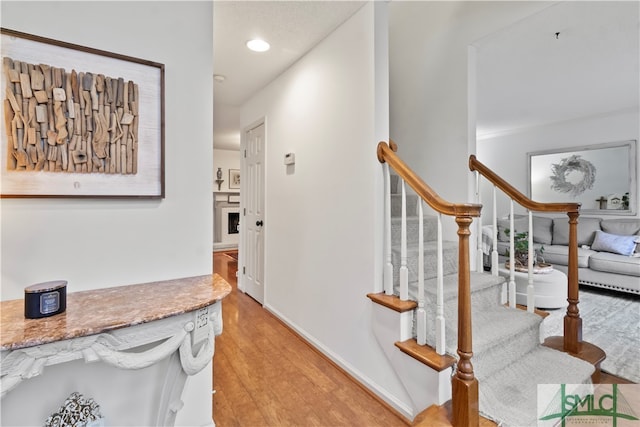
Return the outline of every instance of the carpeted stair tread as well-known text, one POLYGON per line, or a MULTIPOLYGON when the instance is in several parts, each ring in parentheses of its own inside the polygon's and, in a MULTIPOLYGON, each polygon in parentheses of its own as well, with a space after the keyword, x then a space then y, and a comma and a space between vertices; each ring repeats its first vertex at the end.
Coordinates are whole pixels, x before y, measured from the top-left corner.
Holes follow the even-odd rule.
MULTIPOLYGON (((435 216, 431 215, 426 215, 426 214, 422 216, 426 223, 427 221, 435 224, 437 223, 437 219, 435 216)), ((418 215, 410 215, 408 214, 406 218, 407 218, 408 223, 410 221, 417 221, 419 217, 418 215)), ((400 224, 401 222, 401 217, 397 216, 399 217, 391 217, 391 220, 392 224, 400 224)))
MULTIPOLYGON (((486 373, 497 371, 501 366, 512 362, 539 345, 539 330, 542 319, 538 316, 524 311, 501 306, 497 306, 492 309, 479 310, 472 307, 473 364, 486 373)), ((445 326, 446 344, 445 348, 447 353, 457 358, 457 305, 456 308, 445 310, 446 325, 445 326)), ((435 322, 435 315, 432 321, 428 323, 427 340, 428 344, 431 337, 435 337, 435 330, 433 326, 435 322)))
MULTIPOLYGON (((424 274, 425 280, 437 277, 437 243, 432 241, 424 243, 424 254, 423 258, 419 257, 419 253, 417 245, 407 247, 407 259, 408 279, 410 283, 418 281, 418 262, 424 261, 424 274)), ((443 243, 443 274, 448 275, 456 273, 458 265, 458 250, 456 242, 447 241, 443 243)), ((392 263, 394 267, 393 276, 394 285, 399 283, 399 273, 401 265, 401 249, 398 247, 392 247, 392 263)))
POLYGON ((400 193, 400 178, 398 175, 394 174, 390 174, 390 190, 391 194, 396 194, 400 193))
MULTIPOLYGON (((470 287, 472 294, 487 289, 491 289, 504 283, 506 279, 501 276, 494 276, 490 274, 472 271, 470 274, 470 287)), ((456 273, 444 276, 443 279, 443 298, 445 301, 449 299, 456 298, 457 300, 458 288, 458 276, 456 271, 456 273)), ((434 279, 425 280, 425 293, 429 294, 436 295, 437 291, 437 278, 432 278, 434 279)))
MULTIPOLYGON (((500 297, 502 286, 506 279, 500 276, 494 276, 482 273, 474 272, 470 272, 470 285, 472 306, 476 310, 482 310, 495 307, 500 305, 500 297)), ((443 277, 443 300, 445 312, 454 312, 457 316, 458 275, 455 273, 443 277)), ((425 299, 427 307, 436 305, 437 301, 437 278, 425 280, 425 299)), ((417 299, 417 282, 414 284, 410 282, 409 297, 417 299)))
POLYGON ((589 383, 591 375, 594 371, 593 365, 564 353, 544 347, 538 346, 535 350, 531 351, 510 365, 505 365, 503 369, 485 377, 481 372, 476 373, 479 383, 479 395, 480 411, 483 416, 501 423, 503 427, 516 426, 535 426, 537 422, 537 384, 576 384, 589 383))
MULTIPOLYGON (((406 216, 416 216, 418 212, 418 205, 419 197, 415 194, 407 192, 406 195, 406 216)), ((391 194, 391 217, 401 217, 402 207, 402 194, 391 194)))
MULTIPOLYGON (((516 362, 530 352, 536 349, 540 344, 540 325, 543 320, 540 316, 520 310, 499 306, 491 310, 472 310, 473 358, 473 363, 478 373, 488 376, 499 371, 506 365, 516 362)), ((447 338, 447 346, 452 348, 454 352, 457 347, 457 337, 453 335, 451 344, 447 338)), ((457 333, 457 318, 456 324, 452 326, 450 334, 457 333)))
MULTIPOLYGON (((506 279, 501 276, 494 276, 482 273, 474 272, 470 272, 470 288, 472 297, 472 305, 479 309, 499 305, 501 288, 506 279)), ((443 276, 443 302, 446 307, 450 301, 457 312, 458 276, 456 273, 443 276)), ((437 278, 433 278, 425 279, 425 307, 435 307, 437 300, 437 278)), ((416 301, 418 300, 418 285, 417 280, 413 281, 409 280, 409 299, 416 301)), ((399 296, 399 284, 394 285, 394 293, 399 296)))
MULTIPOLYGON (((419 217, 414 215, 406 217, 407 225, 407 247, 417 246, 419 234, 419 217)), ((436 241, 437 237, 437 217, 426 215, 423 218, 423 241, 436 241)), ((391 242, 392 246, 399 246, 401 241, 401 235, 402 219, 399 217, 391 217, 391 242)))
MULTIPOLYGON (((447 257, 454 249, 456 256, 454 257, 457 264, 457 257, 458 243, 453 241, 442 241, 444 254, 445 261, 447 257)), ((437 241, 428 241, 424 242, 424 246, 425 256, 436 257, 437 251, 437 241)), ((417 245, 407 245, 407 257, 416 256, 416 259, 419 251, 417 245)), ((394 246, 392 248, 392 254, 396 253, 400 256, 401 250, 400 245, 394 246)))
MULTIPOLYGON (((501 314, 504 308, 500 304, 500 296, 502 285, 506 279, 500 276, 494 276, 484 273, 470 272, 470 283, 472 306, 472 322, 475 331, 478 326, 490 322, 492 317, 500 316, 500 314, 491 314, 497 310, 501 314)), ((458 302, 458 274, 443 276, 443 313, 446 320, 445 332, 447 344, 446 349, 448 353, 455 356, 456 352, 458 302)), ((437 291, 437 278, 425 280, 425 306, 427 310, 427 344, 435 346, 435 335, 437 291)), ((417 282, 409 282, 409 298, 418 301, 417 282)), ((416 332, 415 317, 414 318, 413 332, 415 337, 416 332)), ((397 285, 395 289, 396 295, 399 290, 397 285)), ((485 333, 482 329, 480 334, 485 333)))
POLYGON ((536 330, 536 334, 533 346, 536 346, 539 342, 539 331, 540 325, 543 319, 538 315, 522 310, 509 308, 504 306, 498 306, 493 309, 487 310, 482 310, 472 309, 472 316, 473 348, 475 356, 501 343, 507 343, 511 341, 513 336, 517 336, 532 328, 536 330))

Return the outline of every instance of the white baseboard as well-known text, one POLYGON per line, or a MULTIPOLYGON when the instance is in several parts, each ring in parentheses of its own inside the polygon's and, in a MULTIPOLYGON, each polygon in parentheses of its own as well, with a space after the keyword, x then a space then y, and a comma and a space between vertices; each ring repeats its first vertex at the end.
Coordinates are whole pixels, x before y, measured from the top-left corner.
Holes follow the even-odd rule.
POLYGON ((362 384, 397 411, 401 415, 409 420, 413 419, 414 415, 411 407, 399 400, 397 398, 343 359, 328 349, 281 313, 268 304, 265 304, 264 307, 322 353, 324 355, 340 367, 357 381, 362 384))
POLYGON ((214 242, 213 245, 213 252, 230 250, 237 249, 238 249, 238 244, 236 243, 224 243, 214 242))

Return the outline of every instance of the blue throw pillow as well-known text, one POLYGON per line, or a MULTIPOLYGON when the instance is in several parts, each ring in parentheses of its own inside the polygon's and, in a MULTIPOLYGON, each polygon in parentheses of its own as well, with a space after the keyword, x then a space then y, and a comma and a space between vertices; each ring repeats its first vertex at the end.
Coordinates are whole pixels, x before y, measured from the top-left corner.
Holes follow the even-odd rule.
POLYGON ((638 237, 633 235, 629 236, 624 236, 612 234, 597 230, 595 236, 595 238, 591 247, 592 250, 609 252, 629 256, 633 254, 637 244, 636 240, 638 237))

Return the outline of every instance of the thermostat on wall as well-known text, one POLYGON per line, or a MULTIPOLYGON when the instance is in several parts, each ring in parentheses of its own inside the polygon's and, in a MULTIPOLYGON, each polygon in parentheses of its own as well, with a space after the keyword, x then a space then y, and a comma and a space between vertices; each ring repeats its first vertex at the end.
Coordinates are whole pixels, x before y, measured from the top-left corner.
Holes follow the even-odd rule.
POLYGON ((290 165, 295 164, 295 153, 286 153, 284 159, 284 164, 286 165, 290 165))

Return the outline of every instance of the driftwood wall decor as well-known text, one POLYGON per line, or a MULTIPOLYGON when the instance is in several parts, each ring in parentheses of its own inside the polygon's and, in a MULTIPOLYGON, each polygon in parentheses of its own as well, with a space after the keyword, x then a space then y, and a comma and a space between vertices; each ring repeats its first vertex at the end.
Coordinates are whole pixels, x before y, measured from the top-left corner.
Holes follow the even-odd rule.
POLYGON ((138 85, 133 82, 89 72, 66 71, 46 64, 32 64, 3 57, 3 66, 6 82, 6 97, 4 101, 5 129, 8 142, 7 170, 31 171, 137 174, 138 134, 138 85))
POLYGON ((164 65, 156 62, 7 29, 0 27, 2 60, 0 75, 0 106, 2 121, 0 156, 0 197, 127 197, 164 198, 164 65))

